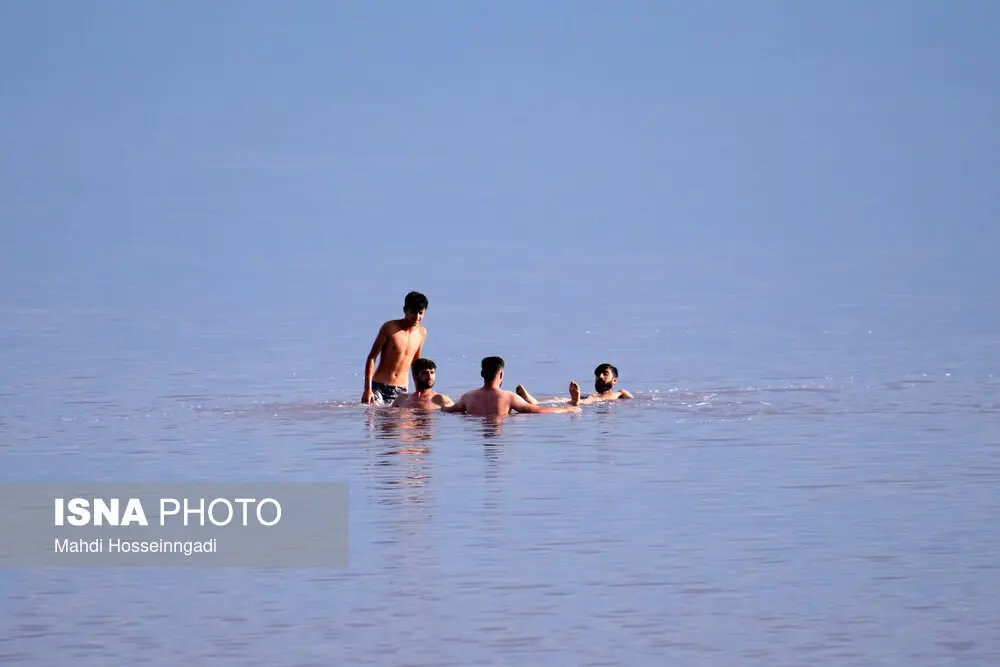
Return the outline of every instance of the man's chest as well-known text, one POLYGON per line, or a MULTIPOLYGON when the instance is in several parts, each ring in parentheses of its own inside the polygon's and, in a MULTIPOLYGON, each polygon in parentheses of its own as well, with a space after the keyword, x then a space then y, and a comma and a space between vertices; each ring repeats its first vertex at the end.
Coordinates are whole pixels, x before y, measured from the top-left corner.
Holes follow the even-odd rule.
POLYGON ((410 349, 415 349, 420 344, 422 337, 420 332, 399 331, 391 335, 389 339, 389 344, 398 350, 403 351, 410 349))

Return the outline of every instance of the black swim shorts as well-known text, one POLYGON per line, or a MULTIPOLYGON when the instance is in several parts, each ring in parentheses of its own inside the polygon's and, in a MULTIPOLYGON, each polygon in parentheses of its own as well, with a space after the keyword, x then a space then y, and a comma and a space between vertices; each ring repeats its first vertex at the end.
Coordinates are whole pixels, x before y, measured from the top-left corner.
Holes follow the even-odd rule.
POLYGON ((398 396, 407 393, 407 387, 394 386, 374 381, 372 383, 372 389, 374 396, 376 405, 391 405, 398 396))

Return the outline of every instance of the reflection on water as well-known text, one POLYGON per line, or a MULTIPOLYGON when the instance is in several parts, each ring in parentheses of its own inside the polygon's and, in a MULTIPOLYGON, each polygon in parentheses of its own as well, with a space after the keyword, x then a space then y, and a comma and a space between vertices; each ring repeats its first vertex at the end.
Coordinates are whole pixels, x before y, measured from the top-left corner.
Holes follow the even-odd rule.
POLYGON ((802 664, 886 665, 997 664, 997 511, 996 419, 976 406, 997 404, 998 384, 941 378, 917 383, 886 382, 868 388, 834 381, 805 388, 790 381, 771 388, 726 387, 638 393, 636 401, 590 405, 579 415, 522 415, 488 418, 351 405, 266 402, 250 408, 210 409, 120 416, 113 407, 72 414, 47 441, 9 440, 13 466, 29 460, 47 472, 79 468, 89 476, 175 465, 188 474, 238 480, 265 470, 281 480, 302 474, 351 484, 351 565, 347 570, 254 572, 95 570, 1 573, 0 663, 93 665, 122 664, 200 664, 214 658, 232 665, 393 664, 405 644, 411 664, 666 664, 802 664), (84 446, 54 458, 58 438, 84 446))
POLYGON ((479 423, 479 431, 484 438, 495 438, 503 435, 504 429, 505 417, 499 416, 493 417, 471 417, 479 423))
POLYGON ((375 407, 365 407, 365 412, 367 428, 373 439, 398 439, 406 443, 413 443, 431 439, 434 420, 438 416, 437 412, 393 408, 375 407))
POLYGON ((376 502, 393 505, 420 505, 426 501, 425 488, 431 478, 431 446, 435 419, 437 415, 431 412, 379 407, 365 407, 365 423, 369 436, 373 459, 371 488, 383 491, 375 496, 376 502))

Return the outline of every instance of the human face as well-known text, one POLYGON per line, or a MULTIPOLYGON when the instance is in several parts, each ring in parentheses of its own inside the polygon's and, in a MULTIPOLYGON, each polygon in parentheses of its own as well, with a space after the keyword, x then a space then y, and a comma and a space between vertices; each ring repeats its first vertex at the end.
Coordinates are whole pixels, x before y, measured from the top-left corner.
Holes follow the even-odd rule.
POLYGON ((599 373, 595 375, 595 390, 599 393, 603 393, 609 391, 613 388, 617 381, 610 369, 604 369, 599 373))
POLYGON ((423 369, 415 376, 415 384, 418 391, 430 389, 435 385, 435 369, 423 369))
POLYGON ((425 314, 425 310, 415 311, 404 310, 404 319, 410 327, 414 327, 420 324, 425 314))

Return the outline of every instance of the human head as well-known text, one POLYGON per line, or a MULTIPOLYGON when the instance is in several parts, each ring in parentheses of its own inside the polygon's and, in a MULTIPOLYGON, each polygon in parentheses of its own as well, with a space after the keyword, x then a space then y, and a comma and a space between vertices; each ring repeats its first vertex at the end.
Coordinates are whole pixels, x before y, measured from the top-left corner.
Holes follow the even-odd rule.
POLYGON ((618 371, 616 367, 608 363, 602 363, 594 370, 595 378, 595 390, 599 393, 603 393, 611 390, 618 381, 618 371))
POLYGON ((504 365, 504 361, 501 357, 495 356, 483 358, 481 368, 481 375, 487 384, 499 379, 502 385, 504 365))
POLYGON ((428 306, 428 298, 420 292, 412 291, 405 296, 403 309, 405 320, 412 326, 418 325, 421 321, 428 306))
POLYGON ((416 388, 418 391, 430 389, 434 387, 436 376, 436 364, 433 360, 425 358, 420 358, 413 361, 411 368, 416 388))

